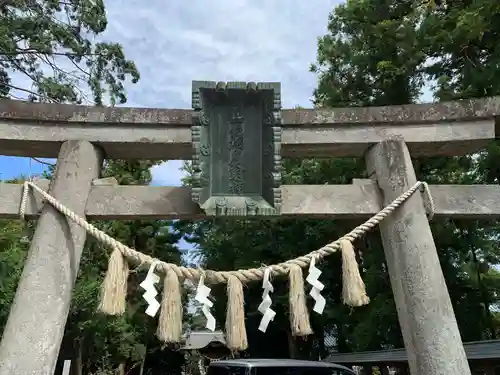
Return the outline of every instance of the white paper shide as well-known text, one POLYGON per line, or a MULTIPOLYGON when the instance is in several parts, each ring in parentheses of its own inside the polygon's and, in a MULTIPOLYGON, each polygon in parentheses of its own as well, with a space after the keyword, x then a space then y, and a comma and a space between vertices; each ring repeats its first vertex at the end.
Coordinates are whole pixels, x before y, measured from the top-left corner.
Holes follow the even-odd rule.
POLYGON ((309 267, 309 272, 306 280, 312 287, 312 288, 309 294, 315 301, 313 309, 316 313, 321 314, 323 313, 326 303, 325 298, 321 295, 321 291, 324 289, 324 285, 318 280, 322 272, 316 267, 316 257, 312 257, 309 267))
POLYGON ((156 315, 160 307, 160 303, 155 299, 158 294, 155 285, 160 281, 160 277, 154 273, 154 271, 158 262, 155 262, 151 264, 146 277, 140 285, 141 289, 142 288, 146 291, 143 295, 143 297, 148 304, 148 306, 146 310, 146 314, 152 317, 156 315))
POLYGON ((271 271, 268 267, 264 272, 263 283, 262 287, 263 289, 262 301, 258 308, 258 311, 263 314, 259 327, 260 331, 265 333, 270 322, 275 318, 276 312, 271 309, 272 299, 271 301, 270 293, 274 291, 274 289, 270 281, 270 275, 271 271))
POLYGON ((195 300, 201 303, 202 305, 201 309, 203 313, 207 320, 206 328, 211 331, 215 331, 216 325, 215 317, 211 314, 210 309, 213 305, 213 302, 209 300, 209 296, 211 292, 210 288, 204 284, 204 278, 205 277, 201 276, 198 284, 196 293, 195 300))

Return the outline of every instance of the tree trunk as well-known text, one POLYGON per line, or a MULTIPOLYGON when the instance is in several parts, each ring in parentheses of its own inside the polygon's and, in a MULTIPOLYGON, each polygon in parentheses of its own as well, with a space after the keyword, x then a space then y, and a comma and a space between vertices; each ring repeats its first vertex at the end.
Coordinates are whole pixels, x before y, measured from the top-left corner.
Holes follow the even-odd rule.
POLYGON ((293 359, 294 358, 296 357, 296 345, 295 338, 290 331, 287 331, 288 340, 289 352, 289 357, 293 359))
POLYGON ((325 341, 325 337, 324 322, 322 318, 319 325, 318 323, 317 331, 316 332, 316 336, 318 340, 318 345, 319 351, 318 355, 319 359, 320 360, 326 357, 328 353, 326 352, 325 341))
POLYGON ((147 356, 147 345, 146 348, 144 356, 141 362, 140 368, 139 375, 143 375, 145 365, 145 361, 147 356))
POLYGON ((72 361, 70 374, 75 375, 82 375, 83 373, 83 339, 81 338, 76 338, 74 341, 74 346, 76 350, 76 357, 74 361, 72 361))

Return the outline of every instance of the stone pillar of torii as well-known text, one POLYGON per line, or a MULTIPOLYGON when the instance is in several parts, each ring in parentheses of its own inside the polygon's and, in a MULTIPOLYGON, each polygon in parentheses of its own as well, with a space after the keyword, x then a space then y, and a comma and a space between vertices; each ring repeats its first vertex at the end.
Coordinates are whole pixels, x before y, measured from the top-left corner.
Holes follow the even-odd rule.
MULTIPOLYGON (((263 179, 262 186, 252 188, 262 195, 246 214, 254 215, 260 205, 268 207, 266 215, 309 216, 328 218, 366 218, 373 215, 415 183, 416 179, 410 156, 452 156, 478 151, 496 136, 495 120, 500 108, 500 97, 432 104, 363 108, 282 110, 276 101, 279 85, 250 84, 197 85, 198 93, 214 100, 210 107, 204 107, 207 130, 222 133, 228 123, 218 123, 211 111, 217 111, 217 104, 241 100, 251 107, 240 107, 242 115, 253 126, 263 126, 268 121, 281 133, 280 139, 268 132, 261 140, 254 132, 251 136, 256 145, 273 143, 275 157, 259 156, 260 163, 250 176, 263 179), (361 180, 352 185, 281 185, 275 170, 277 164, 264 165, 264 161, 283 157, 364 157, 373 181, 361 180), (267 109, 275 114, 271 120, 254 111, 255 103, 268 103, 270 91, 275 106, 267 109), (267 173, 274 174, 269 181, 267 173)), ((191 110, 128 108, 104 108, 57 104, 40 104, 12 101, 0 101, 0 154, 16 156, 57 157, 57 166, 52 181, 37 180, 38 186, 79 215, 89 220, 98 219, 116 220, 189 218, 202 219, 206 214, 188 187, 119 186, 97 183, 103 158, 128 159, 192 159, 191 127, 194 114, 191 110)), ((412 375, 466 375, 470 372, 425 210, 425 195, 416 193, 380 224, 380 229, 399 318, 412 375)), ((86 236, 84 231, 34 193, 30 193, 26 207, 26 218, 39 220, 0 346, 0 373, 22 375, 46 375, 54 372, 70 305, 72 292, 86 236)), ((431 185, 429 191, 434 202, 434 215, 438 217, 491 218, 500 217, 500 187, 484 185, 473 186, 431 185)), ((0 187, 0 218, 18 218, 23 185, 2 183, 0 187)), ((218 151, 207 148, 204 153, 225 152, 219 139, 218 151)), ((220 186, 222 179, 212 185, 213 176, 206 181, 210 187, 220 186)), ((223 210, 214 209, 210 214, 224 214, 230 199, 223 210)), ((239 210, 242 201, 234 198, 235 212, 239 210)), ((204 190, 197 190, 195 196, 203 198, 204 190)), ((221 166, 224 161, 209 159, 221 166)))

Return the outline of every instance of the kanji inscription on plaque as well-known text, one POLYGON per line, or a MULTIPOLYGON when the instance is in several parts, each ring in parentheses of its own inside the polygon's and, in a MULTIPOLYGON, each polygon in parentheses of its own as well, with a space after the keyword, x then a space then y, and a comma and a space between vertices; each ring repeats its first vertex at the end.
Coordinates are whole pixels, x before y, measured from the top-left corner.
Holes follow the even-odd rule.
POLYGON ((192 106, 194 110, 192 127, 193 159, 193 182, 192 199, 209 215, 246 216, 278 215, 280 211, 281 201, 281 100, 279 83, 213 82, 193 81, 192 106))

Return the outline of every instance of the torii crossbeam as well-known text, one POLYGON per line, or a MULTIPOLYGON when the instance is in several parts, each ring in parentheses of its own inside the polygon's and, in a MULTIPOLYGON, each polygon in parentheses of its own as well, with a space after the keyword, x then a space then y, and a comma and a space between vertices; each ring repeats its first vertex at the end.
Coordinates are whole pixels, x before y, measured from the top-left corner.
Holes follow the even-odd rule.
MULTIPOLYGON (((192 189, 183 187, 118 186, 98 180, 102 158, 173 160, 191 159, 193 152, 191 125, 198 116, 189 109, 102 108, 59 104, 38 104, 16 101, 0 101, 0 151, 2 155, 59 158, 51 188, 47 181, 37 181, 39 185, 76 213, 89 219, 112 219, 116 220, 189 218, 202 219, 205 213, 192 199, 192 189)), ((281 121, 280 157, 318 157, 364 156, 374 180, 355 180, 352 185, 280 185, 280 216, 301 215, 322 218, 365 218, 376 213, 388 202, 416 182, 410 156, 452 156, 479 151, 496 136, 497 117, 500 112, 500 97, 443 103, 363 108, 277 110, 281 121)), ((403 335, 413 375, 466 375, 470 373, 424 208, 425 195, 416 194, 380 226, 403 335)), ((37 228, 0 347, 0 374, 53 374, 62 338, 85 237, 83 230, 70 224, 50 206, 43 206, 37 196, 30 196, 27 208, 27 217, 39 217, 37 228)), ((484 185, 471 186, 431 185, 430 192, 435 203, 435 215, 475 219, 500 217, 500 187, 484 185)), ((22 188, 19 184, 0 184, 0 218, 15 218, 19 213, 22 188)), ((216 106, 218 94, 210 94, 216 106)))

